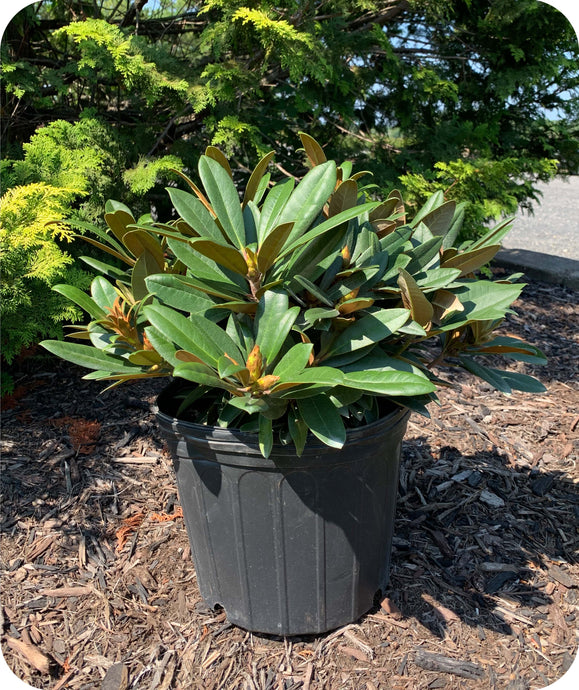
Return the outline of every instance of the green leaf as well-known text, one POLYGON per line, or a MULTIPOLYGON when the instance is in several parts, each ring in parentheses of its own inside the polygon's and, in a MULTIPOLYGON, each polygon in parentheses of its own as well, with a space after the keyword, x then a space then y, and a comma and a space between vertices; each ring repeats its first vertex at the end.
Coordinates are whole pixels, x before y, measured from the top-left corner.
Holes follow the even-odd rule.
POLYGON ((299 313, 299 307, 288 308, 288 297, 285 293, 277 292, 270 290, 260 299, 256 317, 256 326, 257 330, 256 343, 260 348, 262 355, 270 366, 273 363, 288 335, 299 313))
POLYGON ((90 340, 93 346, 101 350, 105 350, 109 355, 118 356, 124 356, 131 348, 126 344, 121 342, 117 345, 119 338, 117 334, 109 331, 97 324, 97 322, 92 322, 88 327, 88 332, 90 340))
POLYGON ((412 228, 405 226, 398 228, 385 237, 380 239, 380 246, 383 251, 387 251, 392 256, 396 255, 408 241, 412 235, 412 228))
POLYGON ((288 416, 288 426, 290 434, 295 446, 297 456, 301 457, 307 440, 308 428, 306 424, 300 419, 296 418, 294 414, 290 412, 288 416))
POLYGON ((301 372, 305 369, 309 361, 313 346, 311 343, 298 343, 288 350, 276 366, 272 373, 283 380, 301 372))
POLYGON ((445 331, 453 329, 470 321, 480 321, 502 319, 512 303, 518 298, 525 284, 511 284, 479 280, 466 283, 463 287, 452 289, 464 307, 464 311, 452 315, 441 324, 440 328, 445 331))
POLYGON ((262 413, 268 405, 263 398, 254 398, 250 396, 245 396, 243 397, 232 397, 228 402, 228 404, 233 406, 246 412, 249 414, 262 413))
POLYGON ((107 264, 92 257, 86 256, 80 256, 79 258, 90 267, 114 280, 119 281, 123 283, 127 283, 129 279, 129 273, 109 264, 107 264))
POLYGON ((336 165, 334 161, 327 161, 311 169, 299 183, 283 210, 279 219, 278 224, 289 222, 295 223, 288 239, 290 243, 300 237, 320 213, 324 205, 328 200, 334 189, 337 178, 336 165))
POLYGON ((253 201, 250 201, 243 209, 242 213, 244 221, 245 242, 247 247, 251 247, 253 245, 257 245, 257 241, 258 235, 257 230, 260 219, 260 211, 253 201))
POLYGON ((294 180, 290 178, 283 183, 279 183, 272 187, 267 195, 261 210, 260 222, 258 229, 258 242, 261 243, 268 233, 270 229, 279 224, 278 219, 293 191, 295 184, 294 180))
POLYGON ((328 354, 334 356, 349 352, 375 344, 389 337, 405 324, 411 313, 406 309, 395 309, 383 309, 364 316, 345 329, 335 340, 328 354))
POLYGON ((202 313, 212 307, 216 306, 215 302, 200 291, 188 283, 186 278, 173 274, 157 274, 147 277, 145 281, 148 291, 161 301, 164 305, 172 307, 188 313, 202 313))
POLYGON ((434 237, 430 240, 428 240, 409 251, 407 253, 411 258, 411 260, 406 267, 407 273, 414 274, 424 269, 428 266, 432 259, 436 257, 442 244, 442 237, 434 237))
POLYGON ((374 370, 370 371, 363 371, 349 372, 344 375, 343 385, 375 394, 389 396, 414 396, 429 393, 436 390, 435 384, 423 375, 400 371, 385 371, 374 370))
POLYGON ((447 201, 431 211, 421 218, 421 222, 425 224, 433 235, 445 235, 451 226, 456 208, 456 201, 447 201))
POLYGON ((377 370, 384 371, 402 371, 422 375, 421 370, 410 361, 402 358, 389 355, 379 348, 374 348, 369 354, 351 363, 342 365, 340 368, 346 373, 362 371, 373 371, 377 370))
POLYGON ((133 216, 132 212, 129 207, 124 204, 123 203, 113 199, 108 199, 105 204, 105 213, 113 214, 118 211, 124 211, 128 215, 133 216))
POLYGON ((235 364, 224 356, 219 358, 217 364, 219 376, 223 379, 234 375, 244 370, 246 368, 241 364, 235 364))
POLYGON ((462 365, 468 371, 490 384, 495 388, 500 391, 507 394, 511 394, 511 386, 505 379, 500 371, 487 367, 478 363, 473 359, 462 356, 459 358, 462 365))
POLYGON ((149 367, 160 364, 162 363, 163 359, 158 353, 153 350, 139 350, 141 351, 136 351, 129 354, 128 359, 131 363, 140 366, 145 366, 149 367))
POLYGON ((274 268, 274 275, 285 276, 291 280, 295 274, 299 273, 313 282, 326 273, 335 260, 336 252, 340 251, 344 244, 344 239, 347 233, 347 227, 342 225, 330 233, 323 234, 310 241, 291 257, 287 265, 281 265, 279 272, 274 268))
POLYGON ((237 191, 230 177, 220 164, 211 158, 203 155, 199 161, 199 174, 209 199, 225 233, 232 243, 241 249, 245 246, 245 233, 243 217, 241 206, 237 191))
POLYGON ((266 171, 268 166, 276 153, 272 151, 265 155, 259 162, 251 174, 245 190, 242 206, 245 207, 250 200, 254 200, 262 179, 266 171))
POLYGON ((496 226, 490 230, 478 240, 471 244, 468 249, 471 251, 494 245, 500 245, 504 237, 509 233, 512 228, 513 223, 515 219, 511 217, 503 220, 496 226))
POLYGON ((243 361, 246 361, 247 356, 254 345, 253 322, 243 317, 238 317, 230 313, 226 327, 226 332, 239 347, 243 354, 243 361))
POLYGON ((181 414, 187 410, 194 402, 199 399, 207 392, 207 388, 203 386, 196 386, 184 397, 178 409, 175 416, 180 419, 181 414))
POLYGON ((222 233, 211 214, 199 199, 195 196, 185 191, 174 188, 167 188, 172 203, 179 216, 201 236, 211 239, 217 242, 222 242, 224 238, 222 233))
POLYGON ((454 245, 463 225, 466 210, 470 204, 466 201, 462 201, 457 204, 451 224, 447 232, 444 237, 442 248, 444 250, 454 245))
POLYGON ((201 385, 205 385, 210 387, 219 388, 231 391, 232 386, 223 381, 213 372, 211 368, 203 364, 191 362, 192 363, 181 363, 175 367, 173 374, 176 377, 185 379, 201 385))
MULTIPOLYGON (((260 181, 254 197, 253 202, 248 202, 248 206, 251 203, 255 203, 256 205, 260 204, 262 199, 266 192, 269 188, 269 184, 271 179, 271 175, 268 171, 268 173, 264 174, 260 181)), ((259 229, 259 222, 257 226, 259 229)))
POLYGON ((257 263, 258 269, 261 273, 265 273, 273 264, 276 260, 292 229, 294 224, 292 222, 279 225, 270 231, 260 245, 257 255, 257 263))
POLYGON ((429 213, 436 208, 440 206, 444 203, 444 195, 442 191, 438 190, 429 197, 413 219, 412 223, 412 227, 416 227, 421 220, 429 213))
POLYGON ((117 292, 110 282, 100 275, 94 278, 91 284, 91 294, 93 299, 100 308, 104 309, 107 307, 112 307, 118 296, 117 292))
POLYGON ((335 216, 331 217, 319 224, 315 226, 308 232, 296 238, 294 236, 294 231, 290 234, 288 246, 283 249, 278 258, 282 258, 291 253, 303 245, 309 244, 314 239, 324 234, 342 224, 368 212, 377 206, 380 202, 369 202, 346 210, 341 212, 335 216))
POLYGON ((340 316, 340 312, 336 309, 313 308, 305 311, 304 315, 304 319, 308 322, 312 324, 316 321, 322 319, 329 319, 334 318, 340 316))
POLYGON ((536 378, 528 375, 510 371, 501 371, 494 369, 493 371, 500 373, 501 377, 514 389, 532 393, 543 393, 547 391, 547 388, 536 378))
POLYGON ((187 244, 169 239, 168 245, 177 258, 191 271, 186 280, 203 290, 203 284, 213 289, 202 291, 229 299, 235 299, 245 295, 247 291, 247 282, 235 273, 233 277, 228 275, 210 259, 203 257, 195 251, 187 244))
POLYGON ((460 269, 454 268, 440 268, 436 269, 433 269, 413 275, 418 286, 425 292, 435 290, 446 287, 452 283, 461 273, 460 269))
POLYGON ((343 378, 343 373, 338 369, 326 366, 313 366, 302 370, 301 372, 289 372, 275 385, 272 394, 279 394, 283 393, 285 397, 292 397, 292 389, 298 385, 302 386, 307 385, 321 386, 326 388, 341 385, 343 378))
POLYGON ((465 276, 475 271, 492 260, 495 255, 500 249, 500 245, 486 245, 477 249, 466 251, 444 261, 442 268, 460 268, 461 272, 460 276, 465 276))
POLYGON ((223 354, 228 354, 238 362, 242 363, 242 355, 237 346, 222 328, 205 318, 194 314, 187 318, 175 310, 160 306, 146 305, 144 309, 145 315, 156 329, 180 348, 192 353, 207 364, 216 368, 218 361, 223 354))
POLYGON ((141 370, 128 364, 126 360, 122 360, 112 356, 108 355, 101 350, 91 346, 68 342, 44 340, 39 344, 53 354, 65 360, 90 369, 101 370, 107 372, 132 374, 141 370))
POLYGON ((302 287, 306 289, 308 293, 329 307, 333 309, 334 304, 318 287, 302 275, 296 275, 294 278, 302 287))
MULTIPOLYGON (((119 252, 124 254, 126 253, 122 244, 117 241, 112 234, 101 228, 93 224, 79 220, 69 219, 71 220, 59 221, 57 222, 60 223, 65 224, 71 227, 80 229, 87 230, 99 237, 103 242, 119 252)), ((80 234, 75 236, 81 239, 86 239, 86 235, 80 234)), ((47 223, 47 225, 57 224, 55 223, 58 221, 47 223)))
POLYGON ((230 270, 242 276, 246 276, 248 272, 247 263, 239 250, 229 245, 202 238, 190 239, 189 245, 195 250, 219 264, 230 270))
POLYGON ((325 395, 318 395, 310 398, 298 400, 297 404, 300 415, 302 419, 315 436, 328 446, 341 449, 346 441, 346 431, 341 416, 330 400, 325 395))
POLYGON ((92 238, 87 236, 77 236, 82 238, 82 239, 90 244, 122 261, 130 266, 134 265, 135 260, 126 253, 124 252, 120 252, 115 249, 92 238))
POLYGON ((138 258, 132 270, 131 283, 131 287, 135 300, 139 301, 146 297, 148 292, 145 280, 149 275, 163 272, 163 266, 158 263, 154 255, 146 249, 138 258))
POLYGON ((180 361, 176 358, 177 349, 171 340, 153 326, 148 326, 144 329, 149 341, 155 350, 155 351, 159 353, 164 360, 174 367, 180 364, 180 361))
POLYGON ((141 229, 129 229, 123 237, 123 241, 125 245, 134 256, 138 258, 146 251, 153 255, 156 261, 163 268, 165 263, 164 253, 160 243, 151 233, 141 229))
POLYGON ((90 297, 84 292, 75 286, 63 284, 57 284, 52 287, 53 290, 66 297, 78 305, 95 319, 99 319, 106 316, 105 310, 101 308, 95 300, 90 297))
POLYGON ((271 452, 273 445, 273 437, 272 420, 267 418, 263 415, 259 415, 259 431, 258 438, 260 450, 264 458, 268 458, 271 452))

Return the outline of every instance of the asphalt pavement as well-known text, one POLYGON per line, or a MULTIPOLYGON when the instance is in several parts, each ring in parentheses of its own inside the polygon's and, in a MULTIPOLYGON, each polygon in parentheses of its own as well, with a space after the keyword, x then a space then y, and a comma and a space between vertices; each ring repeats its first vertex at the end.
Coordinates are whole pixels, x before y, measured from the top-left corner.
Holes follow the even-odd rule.
POLYGON ((504 240, 502 249, 493 262, 515 271, 522 271, 530 278, 563 285, 570 288, 579 289, 579 175, 567 179, 557 178, 549 183, 538 185, 543 194, 540 205, 536 206, 533 215, 519 213, 514 223, 514 227, 504 240))

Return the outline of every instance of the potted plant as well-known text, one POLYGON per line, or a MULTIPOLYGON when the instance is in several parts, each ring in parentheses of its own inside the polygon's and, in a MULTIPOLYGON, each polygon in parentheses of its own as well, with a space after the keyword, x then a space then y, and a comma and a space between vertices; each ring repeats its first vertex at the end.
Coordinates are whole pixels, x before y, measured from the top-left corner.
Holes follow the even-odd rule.
POLYGON ((202 189, 181 173, 190 190, 167 189, 177 217, 166 223, 134 218, 127 207, 110 201, 105 216, 110 232, 95 229, 99 239, 88 238, 126 265, 126 270, 87 258, 103 274, 93 280, 90 296, 71 286, 55 287, 86 310, 92 321, 70 334, 90 343, 44 341, 46 350, 93 370, 84 378, 120 382, 147 377, 172 377, 172 381, 159 397, 157 419, 171 450, 201 593, 208 605, 223 604, 230 621, 254 631, 287 635, 322 632, 356 619, 371 607, 375 595, 387 582, 401 443, 410 411, 428 415, 427 404, 436 401, 436 388, 447 385, 432 369, 442 363, 463 368, 508 393, 512 388, 537 392, 545 389, 534 377, 486 366, 480 358, 497 355, 542 364, 545 357, 533 346, 512 337, 493 334, 523 287, 514 277, 492 281, 474 273, 492 259, 512 222, 504 221, 477 240, 455 246, 465 209, 437 192, 410 220, 399 192, 393 191, 385 201, 367 201, 372 188, 359 186, 364 173, 352 174, 352 164, 328 161, 317 141, 301 134, 311 168, 297 186, 292 178, 273 184, 267 169, 273 153, 264 157, 252 173, 240 200, 228 161, 221 152, 210 146, 198 163, 202 189))

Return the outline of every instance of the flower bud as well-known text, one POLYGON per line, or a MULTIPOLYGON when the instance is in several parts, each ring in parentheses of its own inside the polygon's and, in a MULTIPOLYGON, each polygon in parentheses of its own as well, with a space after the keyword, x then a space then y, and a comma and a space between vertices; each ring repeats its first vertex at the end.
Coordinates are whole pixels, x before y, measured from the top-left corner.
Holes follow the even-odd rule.
POLYGON ((256 344, 250 353, 247 359, 246 366, 249 372, 250 377, 252 381, 257 381, 261 375, 263 368, 263 358, 259 346, 256 344))
POLYGON ((259 388, 259 391, 266 392, 281 379, 279 376, 271 375, 267 375, 262 377, 257 380, 257 384, 259 388))

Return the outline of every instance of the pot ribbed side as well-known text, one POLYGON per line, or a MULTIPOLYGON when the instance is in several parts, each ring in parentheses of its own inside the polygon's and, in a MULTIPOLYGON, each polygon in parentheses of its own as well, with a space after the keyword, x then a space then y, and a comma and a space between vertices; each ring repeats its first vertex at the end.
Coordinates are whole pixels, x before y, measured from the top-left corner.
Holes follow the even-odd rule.
POLYGON ((262 458, 254 435, 182 422, 163 412, 163 397, 161 393, 157 418, 172 453, 181 502, 202 597, 211 606, 222 604, 230 621, 252 631, 281 635, 320 633, 356 620, 372 606, 376 591, 384 587, 387 582, 397 488, 400 449, 409 413, 399 410, 373 424, 348 432, 345 448, 337 451, 312 440, 298 459, 287 446, 275 446, 269 459, 262 458))

